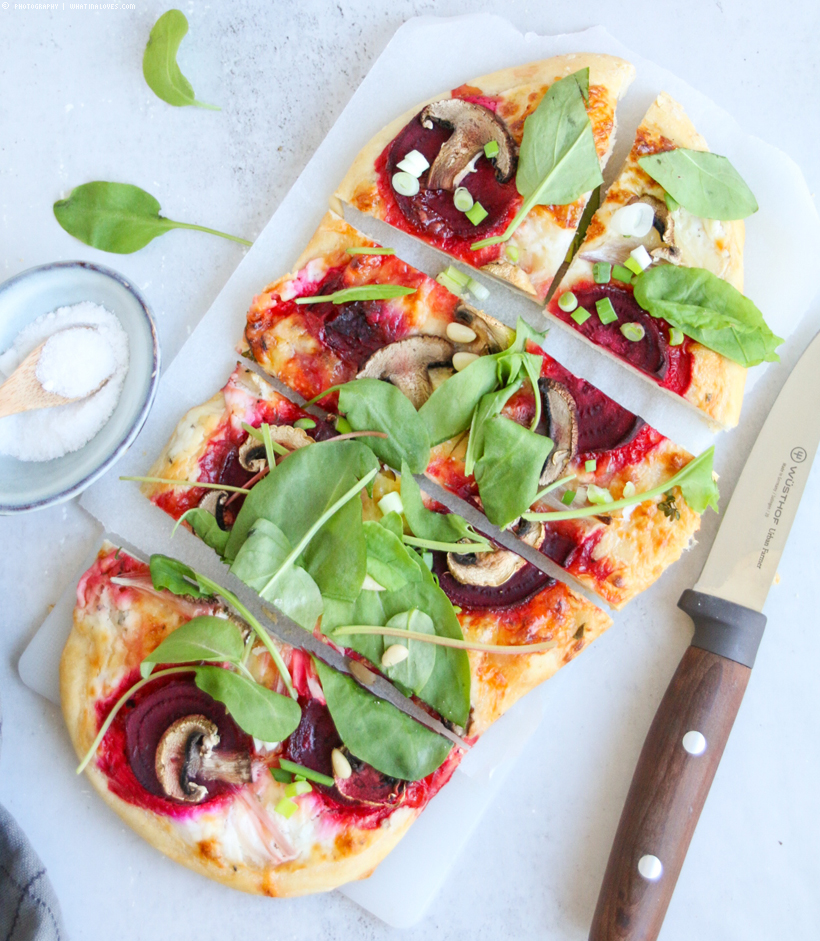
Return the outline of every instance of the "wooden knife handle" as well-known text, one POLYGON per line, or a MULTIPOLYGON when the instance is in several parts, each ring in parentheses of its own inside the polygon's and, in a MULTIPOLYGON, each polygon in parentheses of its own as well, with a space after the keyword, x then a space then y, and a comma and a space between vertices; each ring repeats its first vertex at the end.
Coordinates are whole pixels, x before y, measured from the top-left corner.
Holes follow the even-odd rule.
POLYGON ((696 620, 695 641, 685 653, 662 700, 649 731, 634 774, 612 848, 592 924, 589 941, 654 941, 658 935, 690 842, 744 694, 766 617, 743 607, 688 590, 678 604, 696 620), (730 648, 738 659, 722 655, 730 648))

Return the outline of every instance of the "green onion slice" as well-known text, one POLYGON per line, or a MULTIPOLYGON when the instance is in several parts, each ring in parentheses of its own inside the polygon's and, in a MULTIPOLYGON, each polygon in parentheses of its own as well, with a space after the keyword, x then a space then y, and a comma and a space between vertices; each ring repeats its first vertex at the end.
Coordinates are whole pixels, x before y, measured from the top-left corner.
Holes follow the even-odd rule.
POLYGON ((596 301, 596 309, 600 320, 602 324, 606 325, 618 320, 617 314, 609 297, 605 297, 596 301))
POLYGON ((597 469, 597 459, 593 459, 585 461, 585 471, 590 472, 595 472, 597 469))
POLYGON ((301 418, 294 422, 294 427, 304 430, 309 430, 315 428, 318 423, 312 418, 304 417, 306 418, 301 418))
POLYGON ((606 284, 611 281, 612 265, 607 262, 597 262, 593 264, 593 279, 596 284, 606 284))
POLYGON ((368 246, 353 246, 346 249, 346 253, 350 255, 396 255, 395 249, 391 248, 381 247, 376 246, 372 247, 368 246))
POLYGON ((515 245, 507 245, 505 248, 505 252, 510 261, 515 264, 519 261, 519 248, 515 245))
POLYGON ((614 265, 612 269, 612 278, 623 283, 630 284, 633 279, 633 273, 626 267, 619 265, 614 265))
POLYGON ((635 275, 640 275, 643 271, 642 267, 637 260, 629 256, 624 262, 624 267, 626 268, 635 275))
POLYGON ((684 339, 684 334, 680 329, 673 327, 670 329, 669 344, 671 346, 678 346, 682 344, 684 339))
POLYGON ((391 182, 395 191, 404 196, 409 197, 417 195, 420 189, 419 178, 405 170, 401 170, 393 175, 391 182))
POLYGON ((566 291, 558 298, 558 305, 561 310, 569 313, 575 310, 578 306, 578 301, 576 295, 571 291, 566 291))
POLYGON ((472 207, 465 214, 474 226, 478 226, 488 215, 488 211, 484 208, 480 202, 476 201, 472 207))
POLYGON ((638 342, 644 338, 645 334, 645 329, 641 324, 634 322, 631 322, 620 325, 620 331, 623 336, 632 342, 638 342))
POLYGON ((315 295, 295 298, 295 303, 299 305, 329 302, 339 304, 356 301, 371 300, 384 300, 415 293, 417 289, 402 285, 388 284, 367 284, 340 290, 329 295, 315 295))
POLYGON ((591 316, 591 313, 583 307, 579 307, 571 313, 571 318, 580 326, 584 324, 591 316))
POLYGON ((474 200, 468 189, 464 187, 457 187, 454 193, 453 200, 456 209, 465 213, 472 208, 474 204, 474 200))
POLYGON ((305 767, 285 759, 280 759, 279 763, 279 767, 286 771, 303 776, 307 780, 329 787, 334 786, 334 779, 329 776, 305 767))
POLYGON ((294 801, 286 797, 280 800, 276 805, 274 809, 276 813, 281 815, 288 819, 297 811, 298 806, 294 801))
POLYGON ((570 506, 573 502, 576 496, 576 491, 567 490, 561 498, 561 502, 566 506, 570 506))
POLYGON ((487 158, 492 158, 498 155, 499 151, 499 145, 496 140, 492 140, 485 143, 484 148, 484 153, 487 158))

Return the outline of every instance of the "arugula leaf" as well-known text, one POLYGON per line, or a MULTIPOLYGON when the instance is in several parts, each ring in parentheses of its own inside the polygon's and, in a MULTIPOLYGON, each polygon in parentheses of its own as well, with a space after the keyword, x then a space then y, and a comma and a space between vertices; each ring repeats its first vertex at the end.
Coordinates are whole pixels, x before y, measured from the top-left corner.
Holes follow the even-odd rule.
POLYGON ((386 589, 391 591, 402 587, 409 582, 420 582, 424 580, 420 561, 411 557, 410 552, 405 546, 400 537, 377 522, 367 521, 363 523, 367 548, 367 574, 386 589))
POLYGON ((507 241, 535 205, 568 205, 603 182, 591 124, 586 110, 583 93, 584 79, 576 72, 554 83, 544 96, 536 109, 525 121, 516 177, 516 187, 525 201, 503 234, 476 242, 470 247, 474 250, 507 241))
POLYGON ((295 298, 295 304, 300 305, 329 302, 335 304, 341 304, 356 301, 378 300, 389 299, 416 293, 417 289, 412 287, 390 284, 367 284, 339 290, 329 295, 314 295, 295 298))
POLYGON ((540 348, 543 348, 548 331, 548 329, 541 332, 536 330, 521 317, 518 315, 513 342, 506 350, 497 355, 499 359, 503 359, 505 354, 520 353, 526 352, 526 348, 527 342, 532 342, 540 348))
POLYGON ((494 356, 481 356, 461 371, 456 373, 439 386, 417 412, 427 429, 431 446, 435 446, 469 429, 476 406, 483 396, 497 387, 497 362, 494 356))
MULTIPOLYGON (((419 695, 432 674, 436 659, 436 649, 433 645, 414 640, 397 638, 386 638, 385 648, 394 645, 406 647, 410 653, 403 661, 391 666, 381 666, 390 679, 409 693, 419 695)), ((393 615, 384 626, 403 630, 435 635, 436 631, 429 615, 417 609, 412 609, 393 615)))
POLYGON ((193 507, 185 512, 177 521, 177 525, 186 521, 191 527, 194 533, 222 557, 230 535, 229 531, 220 529, 214 515, 199 507, 193 507))
POLYGON ((424 505, 419 486, 405 464, 402 468, 401 483, 401 495, 404 508, 404 515, 413 534, 420 539, 431 542, 454 543, 464 539, 489 545, 489 541, 484 537, 476 533, 463 517, 454 513, 443 514, 428 509, 424 505))
POLYGON ((484 452, 475 467, 475 476, 486 517, 498 527, 506 527, 530 507, 538 491, 539 479, 545 462, 553 447, 551 439, 537 434, 501 415, 488 422, 485 432, 484 452))
POLYGON ((752 192, 728 158, 709 152, 678 148, 667 152, 643 156, 638 160, 640 167, 655 180, 682 206, 694 215, 702 218, 728 221, 744 219, 759 210, 758 204, 752 192))
POLYGON ((196 668, 195 681, 198 687, 213 698, 224 704, 239 727, 248 734, 267 742, 281 742, 296 729, 301 719, 301 709, 294 699, 274 692, 266 687, 232 671, 220 667, 207 666, 196 668))
POLYGON ((185 595, 198 599, 211 597, 210 593, 201 589, 198 582, 197 575, 191 567, 173 558, 160 554, 154 554, 150 556, 149 568, 153 586, 158 590, 166 589, 177 595, 185 595))
POLYGON ((316 582, 305 569, 295 564, 280 572, 285 561, 289 556, 293 548, 285 535, 275 524, 261 517, 256 522, 239 550, 230 571, 307 630, 312 631, 323 610, 322 596, 316 582))
POLYGON ((171 9, 162 15, 156 22, 151 30, 143 58, 143 72, 146 83, 159 98, 174 106, 185 106, 192 105, 212 110, 221 110, 217 107, 196 100, 192 86, 182 73, 176 61, 176 56, 181 42, 188 31, 188 21, 184 14, 176 9, 171 9))
POLYGON ((177 628, 156 647, 140 664, 141 675, 146 678, 156 664, 168 664, 193 663, 202 661, 238 663, 242 656, 244 647, 242 636, 236 625, 226 619, 208 615, 203 615, 194 618, 177 628))
MULTIPOLYGON (((714 445, 695 458, 673 477, 654 488, 614 502, 606 504, 605 513, 609 513, 663 496, 675 486, 679 487, 686 502, 695 513, 702 514, 709 507, 718 512, 719 491, 713 475, 714 445)), ((570 510, 544 513, 524 513, 523 517, 528 520, 558 521, 598 515, 602 512, 601 506, 593 505, 570 510)))
POLYGON ((446 739, 427 729, 388 703, 378 699, 358 685, 353 679, 336 671, 319 661, 314 660, 330 713, 340 737, 353 754, 386 775, 404 780, 415 781, 428 776, 444 762, 452 749, 452 744, 446 739))
POLYGON ((663 265, 647 269, 634 281, 634 296, 637 302, 654 317, 662 318, 688 336, 705 346, 746 367, 754 366, 764 361, 780 361, 775 349, 784 340, 772 333, 758 308, 734 287, 705 269, 663 265))
POLYGON ((371 448, 381 461, 398 470, 405 461, 415 473, 424 472, 430 459, 430 442, 426 426, 408 398, 395 386, 388 382, 371 378, 362 378, 343 385, 339 391, 339 411, 344 414, 354 430, 382 431, 388 435, 386 439, 374 437, 362 438, 362 443, 371 448))
POLYGON ((189 229, 209 233, 248 246, 253 245, 249 241, 206 227, 174 221, 159 215, 161 204, 150 194, 135 185, 103 181, 94 181, 74 188, 66 199, 59 200, 53 204, 54 215, 61 227, 71 235, 86 244, 107 252, 123 254, 133 253, 144 247, 155 238, 175 228, 189 229))

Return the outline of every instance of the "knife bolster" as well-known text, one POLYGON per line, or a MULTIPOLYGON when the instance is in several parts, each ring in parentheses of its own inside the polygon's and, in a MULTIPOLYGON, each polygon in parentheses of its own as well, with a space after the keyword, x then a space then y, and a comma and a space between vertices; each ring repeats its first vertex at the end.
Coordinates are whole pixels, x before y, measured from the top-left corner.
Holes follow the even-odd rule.
POLYGON ((767 620, 762 613, 714 596, 689 589, 684 591, 677 606, 691 617, 695 625, 695 630, 692 645, 752 668, 767 620))

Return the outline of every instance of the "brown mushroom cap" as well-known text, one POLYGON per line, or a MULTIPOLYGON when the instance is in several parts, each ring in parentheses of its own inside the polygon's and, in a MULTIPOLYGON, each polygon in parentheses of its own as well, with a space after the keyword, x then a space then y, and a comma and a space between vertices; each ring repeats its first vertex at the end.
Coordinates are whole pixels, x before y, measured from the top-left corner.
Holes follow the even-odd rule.
POLYGON ((198 777, 208 780, 221 780, 236 784, 248 783, 251 779, 250 757, 247 753, 229 754, 220 754, 214 751, 220 740, 216 724, 203 715, 190 715, 177 720, 164 733, 157 748, 155 759, 155 768, 158 781, 167 795, 177 800, 192 803, 200 803, 208 797, 208 789, 203 785, 195 783, 194 778, 198 777))
POLYGON ((420 116, 421 123, 429 129, 434 121, 453 128, 453 133, 442 146, 429 171, 427 188, 453 191, 458 186, 474 158, 481 153, 488 142, 495 141, 499 144, 499 151, 495 158, 496 176, 500 183, 507 183, 512 177, 515 166, 515 144, 506 124, 489 109, 481 105, 456 98, 450 98, 433 102, 424 108, 420 116))
POLYGON ((466 325, 476 333, 476 339, 469 344, 456 344, 460 348, 481 355, 498 353, 509 345, 510 329, 494 318, 484 313, 466 302, 461 302, 453 313, 455 322, 466 325))
POLYGON ((224 519, 224 511, 225 505, 230 496, 229 492, 224 490, 209 490, 197 506, 214 516, 220 529, 226 530, 227 526, 224 519))
MULTIPOLYGON (((267 465, 267 457, 264 444, 250 434, 240 447, 238 454, 240 465, 246 470, 255 474, 263 470, 267 465)), ((271 440, 280 444, 292 451, 316 442, 302 429, 287 425, 269 425, 271 440)))
POLYGON ((540 378, 538 384, 543 406, 542 424, 548 437, 552 439, 554 446, 544 465, 539 482, 541 487, 547 486, 562 476, 568 464, 578 451, 579 427, 576 403, 572 395, 564 385, 552 379, 540 378))
POLYGON ((454 345, 444 338, 430 335, 418 335, 405 338, 376 351, 365 363, 357 378, 374 378, 389 381, 402 391, 418 410, 434 391, 429 371, 432 367, 450 366, 455 349, 454 345))
MULTIPOLYGON (((455 579, 463 584, 481 586, 498 587, 507 581, 526 564, 526 560, 510 550, 501 548, 490 552, 467 554, 447 553, 447 567, 455 579)), ((520 519, 511 529, 514 535, 535 548, 539 548, 545 539, 546 532, 544 523, 520 519)))

